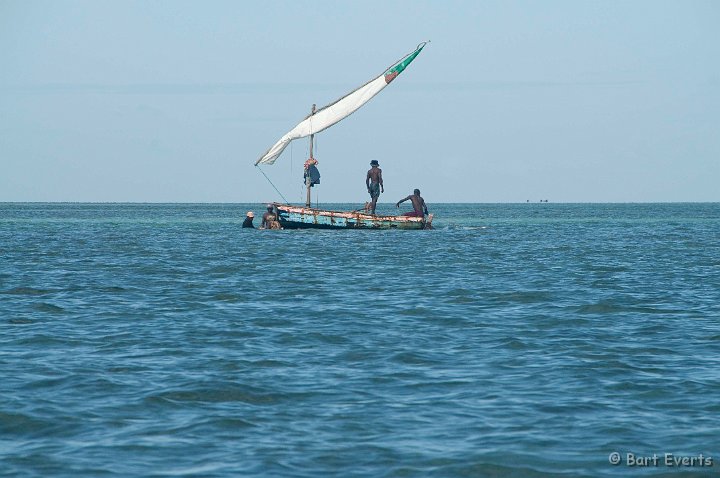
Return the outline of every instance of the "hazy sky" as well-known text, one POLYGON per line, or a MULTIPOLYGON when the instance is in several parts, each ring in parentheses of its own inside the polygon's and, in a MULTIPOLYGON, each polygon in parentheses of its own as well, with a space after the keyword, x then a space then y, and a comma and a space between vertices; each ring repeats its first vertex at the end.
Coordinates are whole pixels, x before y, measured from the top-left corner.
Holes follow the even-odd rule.
MULTIPOLYGON (((322 106, 369 80, 426 39, 432 41, 400 77, 354 115, 317 136, 322 184, 314 189, 313 202, 367 201, 364 180, 371 158, 380 161, 387 190, 380 202, 396 202, 418 186, 428 202, 520 202, 547 199, 551 202, 613 202, 720 201, 720 1, 349 1, 66 1, 0 0, 0 201, 255 202, 281 199, 253 164, 267 148, 305 116, 314 102, 322 106)), ((308 153, 306 140, 297 140, 266 173, 291 202, 303 201, 302 164, 308 153)))

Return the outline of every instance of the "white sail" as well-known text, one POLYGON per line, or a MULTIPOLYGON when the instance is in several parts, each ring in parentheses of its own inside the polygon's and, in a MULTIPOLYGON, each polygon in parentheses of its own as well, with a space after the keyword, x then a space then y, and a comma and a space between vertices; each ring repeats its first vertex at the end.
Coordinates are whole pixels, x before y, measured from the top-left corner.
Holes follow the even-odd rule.
POLYGON ((256 166, 260 164, 273 164, 291 141, 320 132, 344 119, 361 107, 376 95, 406 68, 405 67, 418 55, 426 43, 421 43, 417 49, 389 68, 382 74, 342 98, 319 110, 313 115, 309 116, 282 137, 259 159, 255 162, 256 166))

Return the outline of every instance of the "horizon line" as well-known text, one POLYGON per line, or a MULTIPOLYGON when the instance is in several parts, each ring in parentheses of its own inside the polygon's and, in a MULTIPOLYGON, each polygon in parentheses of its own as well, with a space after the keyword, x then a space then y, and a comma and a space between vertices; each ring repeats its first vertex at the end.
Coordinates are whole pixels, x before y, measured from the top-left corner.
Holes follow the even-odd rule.
MULTIPOLYGON (((202 201, 88 201, 74 201, 70 200, 52 201, 8 201, 0 200, 0 204, 4 205, 13 204, 94 204, 99 205, 106 204, 149 205, 147 204, 166 205, 214 205, 267 204, 278 201, 238 201, 234 202, 202 201)), ((564 204, 568 205, 573 204, 720 204, 720 200, 710 201, 559 201, 555 202, 542 200, 534 201, 527 201, 520 201, 453 202, 439 201, 433 201, 429 204, 443 204, 447 205, 460 204, 564 204)), ((328 205, 337 204, 357 204, 357 201, 335 201, 323 203, 328 205)), ((396 204, 393 202, 378 202, 378 205, 391 205, 396 204)), ((302 202, 281 203, 284 204, 301 204, 302 202)))

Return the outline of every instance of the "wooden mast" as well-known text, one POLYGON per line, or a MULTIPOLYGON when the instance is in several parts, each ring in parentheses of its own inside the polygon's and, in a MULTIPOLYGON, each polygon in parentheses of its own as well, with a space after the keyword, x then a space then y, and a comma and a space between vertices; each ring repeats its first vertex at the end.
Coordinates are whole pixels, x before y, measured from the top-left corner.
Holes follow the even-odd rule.
MULTIPOLYGON (((307 191, 306 198, 306 207, 310 208, 311 204, 311 187, 312 181, 309 174, 307 174, 306 179, 306 187, 307 191)), ((314 160, 313 153, 314 134, 310 134, 310 160, 314 160)), ((311 111, 311 116, 315 114, 316 110, 316 105, 313 103, 311 111)), ((309 162, 312 163, 312 161, 309 162)), ((305 172, 308 173, 308 171, 305 172)))

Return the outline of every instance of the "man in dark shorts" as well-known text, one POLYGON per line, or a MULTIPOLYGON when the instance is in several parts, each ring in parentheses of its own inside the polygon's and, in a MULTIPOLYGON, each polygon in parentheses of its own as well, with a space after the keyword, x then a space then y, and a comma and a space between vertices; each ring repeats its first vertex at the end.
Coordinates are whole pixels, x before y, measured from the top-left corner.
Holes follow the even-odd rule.
POLYGON ((384 188, 382 176, 382 171, 379 167, 379 164, 377 160, 373 160, 370 162, 371 168, 367 173, 366 180, 366 185, 371 198, 371 202, 370 206, 371 214, 375 215, 376 205, 377 201, 381 192, 384 193, 384 188))
POLYGON ((410 195, 396 203, 396 207, 399 208, 400 204, 408 200, 412 201, 414 211, 402 214, 405 216, 422 217, 428 213, 427 207, 424 200, 420 195, 420 189, 414 189, 414 194, 410 195))

